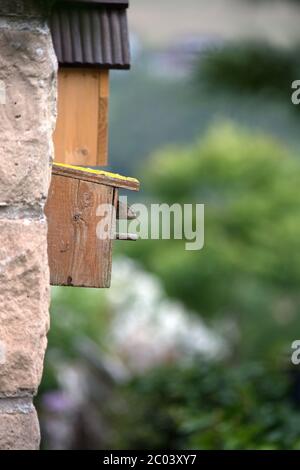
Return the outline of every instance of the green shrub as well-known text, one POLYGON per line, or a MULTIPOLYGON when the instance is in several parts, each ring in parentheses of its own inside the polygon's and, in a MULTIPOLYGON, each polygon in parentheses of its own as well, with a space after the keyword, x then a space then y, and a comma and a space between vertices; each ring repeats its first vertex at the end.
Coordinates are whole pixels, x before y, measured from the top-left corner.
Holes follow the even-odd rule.
POLYGON ((202 450, 225 449, 300 449, 299 425, 300 411, 294 408, 289 401, 289 375, 255 364, 246 364, 241 367, 228 367, 206 364, 201 361, 188 366, 177 366, 158 369, 134 380, 125 390, 123 399, 127 400, 126 414, 119 415, 117 424, 121 438, 117 446, 128 449, 198 449, 202 450))

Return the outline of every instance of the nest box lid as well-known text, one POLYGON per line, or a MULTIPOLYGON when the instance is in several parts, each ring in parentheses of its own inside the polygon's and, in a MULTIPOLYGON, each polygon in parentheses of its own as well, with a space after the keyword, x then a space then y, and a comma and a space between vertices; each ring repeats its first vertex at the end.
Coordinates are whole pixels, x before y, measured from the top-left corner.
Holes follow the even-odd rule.
POLYGON ((130 69, 130 51, 127 14, 128 1, 124 0, 58 0, 53 9, 50 24, 54 47, 59 64, 63 66, 84 67, 95 67, 113 69, 130 69))
POLYGON ((129 0, 57 0, 57 3, 79 3, 86 4, 111 5, 115 5, 124 6, 128 7, 129 3, 129 0))
POLYGON ((68 165, 69 164, 54 163, 52 169, 52 173, 56 175, 78 179, 85 181, 91 182, 114 187, 119 188, 127 189, 135 191, 139 191, 140 185, 139 181, 137 179, 116 174, 105 171, 92 169, 78 166, 68 165))

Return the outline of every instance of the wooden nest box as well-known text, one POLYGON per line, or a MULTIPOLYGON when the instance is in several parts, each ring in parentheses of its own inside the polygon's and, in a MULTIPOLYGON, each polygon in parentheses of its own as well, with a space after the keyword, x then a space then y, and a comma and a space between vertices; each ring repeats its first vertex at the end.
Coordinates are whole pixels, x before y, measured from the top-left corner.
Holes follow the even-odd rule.
POLYGON ((54 135, 55 161, 52 172, 52 180, 45 211, 48 221, 48 252, 51 284, 55 285, 102 288, 110 286, 112 259, 112 245, 114 239, 135 239, 133 235, 116 233, 116 219, 132 218, 133 214, 125 207, 121 206, 118 195, 120 189, 139 190, 139 184, 137 180, 89 168, 107 165, 108 159, 109 69, 128 69, 130 65, 129 40, 127 22, 128 0, 57 0, 54 5, 50 24, 55 52, 59 63, 58 78, 58 113, 56 129, 54 135), (98 228, 103 216, 106 222, 107 238, 99 236, 98 228), (104 205, 110 208, 105 216, 100 212, 104 205))
POLYGON ((52 180, 45 212, 48 220, 48 253, 51 285, 104 288, 110 286, 112 261, 112 245, 114 239, 135 239, 131 234, 116 234, 116 219, 135 218, 129 208, 121 206, 119 202, 119 189, 138 191, 140 182, 133 178, 128 178, 102 171, 61 164, 53 164, 52 180), (101 237, 102 232, 101 227, 105 229, 106 238, 101 237), (99 227, 101 221, 103 225, 99 227))
POLYGON ((54 47, 59 64, 58 79, 58 116, 54 139, 56 162, 87 166, 102 166, 108 163, 108 121, 109 99, 109 69, 128 69, 130 65, 130 52, 127 21, 127 13, 128 1, 124 0, 58 0, 55 4, 51 18, 51 29, 54 47))

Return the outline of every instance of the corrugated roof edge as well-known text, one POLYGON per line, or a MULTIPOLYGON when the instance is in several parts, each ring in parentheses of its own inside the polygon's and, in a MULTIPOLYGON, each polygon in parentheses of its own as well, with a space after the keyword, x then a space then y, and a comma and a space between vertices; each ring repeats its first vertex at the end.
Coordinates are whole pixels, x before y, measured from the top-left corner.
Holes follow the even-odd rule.
POLYGON ((75 62, 75 61, 71 63, 59 62, 59 65, 65 69, 72 69, 76 68, 96 70, 109 70, 126 71, 130 71, 132 68, 131 64, 125 64, 125 65, 105 63, 89 63, 75 62))
POLYGON ((112 5, 116 7, 120 6, 124 8, 129 6, 129 0, 56 0, 56 4, 61 3, 59 4, 64 4, 73 3, 80 4, 103 5, 112 5))
POLYGON ((90 67, 106 69, 123 69, 128 70, 130 67, 130 49, 127 16, 127 12, 126 8, 112 4, 97 3, 81 3, 68 0, 58 2, 53 10, 50 24, 54 47, 59 64, 66 67, 90 67))

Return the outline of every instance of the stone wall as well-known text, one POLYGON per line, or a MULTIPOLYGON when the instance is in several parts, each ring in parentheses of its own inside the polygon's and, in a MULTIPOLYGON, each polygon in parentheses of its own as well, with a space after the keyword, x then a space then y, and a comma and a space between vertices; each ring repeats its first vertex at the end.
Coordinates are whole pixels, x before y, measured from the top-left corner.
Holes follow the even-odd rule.
POLYGON ((38 449, 40 439, 38 422, 32 399, 38 388, 42 375, 44 355, 47 341, 46 337, 49 325, 49 277, 47 255, 47 226, 44 214, 44 206, 47 196, 50 179, 53 150, 52 135, 55 123, 56 95, 56 60, 47 23, 47 12, 44 7, 47 2, 28 0, 0 0, 0 449, 38 449))

